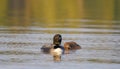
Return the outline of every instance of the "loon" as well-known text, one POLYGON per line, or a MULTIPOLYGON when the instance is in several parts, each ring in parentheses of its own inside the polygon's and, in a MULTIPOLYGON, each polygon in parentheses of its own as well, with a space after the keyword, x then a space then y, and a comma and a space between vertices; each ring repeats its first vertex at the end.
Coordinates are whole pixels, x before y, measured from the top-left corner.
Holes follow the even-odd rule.
POLYGON ((60 34, 55 34, 53 38, 53 44, 46 44, 41 47, 41 50, 43 53, 50 54, 53 56, 53 60, 56 61, 61 61, 61 58, 62 54, 69 54, 71 50, 75 51, 76 50, 81 49, 81 46, 77 44, 77 43, 72 41, 68 42, 65 42, 63 47, 62 45, 61 47, 62 37, 60 34))

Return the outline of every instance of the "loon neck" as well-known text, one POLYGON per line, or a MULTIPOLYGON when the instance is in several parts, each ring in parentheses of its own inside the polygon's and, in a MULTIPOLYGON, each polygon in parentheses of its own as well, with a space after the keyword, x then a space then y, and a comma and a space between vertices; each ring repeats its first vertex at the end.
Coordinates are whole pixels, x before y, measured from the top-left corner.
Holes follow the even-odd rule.
POLYGON ((61 48, 61 46, 60 45, 56 45, 55 44, 54 49, 61 48))

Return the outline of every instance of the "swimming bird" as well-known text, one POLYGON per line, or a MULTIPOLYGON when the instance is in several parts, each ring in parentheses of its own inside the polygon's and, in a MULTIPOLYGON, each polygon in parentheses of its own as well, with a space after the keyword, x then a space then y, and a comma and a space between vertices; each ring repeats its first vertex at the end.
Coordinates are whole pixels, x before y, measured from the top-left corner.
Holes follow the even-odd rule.
POLYGON ((53 44, 47 44, 45 45, 41 48, 42 52, 46 53, 50 53, 53 57, 54 61, 61 61, 61 56, 64 52, 64 49, 62 45, 61 47, 62 37, 60 34, 56 34, 53 38, 53 44))
POLYGON ((62 37, 60 34, 55 34, 53 38, 53 44, 45 44, 45 45, 41 47, 41 51, 44 53, 48 54, 52 54, 54 59, 54 61, 60 61, 61 59, 61 55, 64 54, 69 54, 71 50, 72 51, 75 51, 82 48, 81 47, 81 46, 75 42, 71 41, 69 42, 65 42, 63 47, 62 45, 61 47, 62 37))
POLYGON ((71 50, 72 52, 80 49, 81 49, 81 46, 75 42, 73 41, 69 41, 71 42, 65 42, 64 45, 65 52, 63 53, 68 54, 70 53, 71 50))

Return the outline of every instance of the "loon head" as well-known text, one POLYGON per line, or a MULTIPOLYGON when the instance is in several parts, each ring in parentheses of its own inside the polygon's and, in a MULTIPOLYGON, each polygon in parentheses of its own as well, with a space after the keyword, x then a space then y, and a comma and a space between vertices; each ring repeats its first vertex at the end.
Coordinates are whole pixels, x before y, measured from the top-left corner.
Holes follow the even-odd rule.
POLYGON ((72 51, 75 51, 81 49, 81 46, 75 42, 71 41, 69 42, 65 42, 64 44, 65 54, 69 54, 71 50, 72 51))
POLYGON ((53 40, 53 44, 56 45, 60 45, 62 41, 62 36, 60 34, 56 34, 55 36, 54 34, 53 40))

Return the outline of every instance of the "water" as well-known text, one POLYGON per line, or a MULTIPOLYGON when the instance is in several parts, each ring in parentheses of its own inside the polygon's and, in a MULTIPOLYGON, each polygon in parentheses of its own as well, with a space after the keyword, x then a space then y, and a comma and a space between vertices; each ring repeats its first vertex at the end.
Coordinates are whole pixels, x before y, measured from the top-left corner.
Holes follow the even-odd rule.
POLYGON ((104 0, 0 0, 0 69, 53 69, 120 69, 120 8, 119 10, 120 4, 120 0, 108 0, 110 1, 104 0), (40 49, 44 44, 48 43, 52 43, 53 36, 57 33, 61 34, 63 38, 62 44, 63 46, 64 42, 71 41, 75 41, 83 48, 73 53, 65 55, 62 55, 62 61, 60 62, 54 62, 52 56, 48 54, 43 54, 40 49))
POLYGON ((89 69, 90 67, 93 69, 119 69, 120 67, 120 42, 120 34, 119 36, 120 31, 118 29, 112 30, 114 29, 103 29, 85 28, 44 28, 36 26, 22 27, 8 27, 2 26, 0 29, 1 29, 0 34, 0 68, 5 69, 32 69, 36 68, 36 69, 40 68, 49 69, 47 68, 54 69, 68 69, 66 68, 73 69, 81 69, 79 68, 85 69, 89 69), (62 61, 58 63, 54 62, 52 56, 47 54, 43 54, 40 50, 41 47, 46 43, 52 43, 52 38, 56 32, 57 34, 58 32, 63 36, 63 40, 62 44, 67 41, 74 41, 81 45, 82 49, 79 50, 74 53, 69 54, 67 55, 63 55, 62 57, 62 61))

